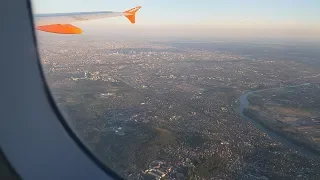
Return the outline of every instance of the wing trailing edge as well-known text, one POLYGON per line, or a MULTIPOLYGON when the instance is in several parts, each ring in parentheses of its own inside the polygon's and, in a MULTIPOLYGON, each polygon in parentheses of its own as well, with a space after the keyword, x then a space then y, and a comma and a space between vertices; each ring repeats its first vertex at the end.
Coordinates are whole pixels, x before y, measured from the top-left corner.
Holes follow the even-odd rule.
POLYGON ((53 33, 62 34, 82 34, 83 31, 81 29, 70 24, 50 24, 52 25, 37 26, 36 29, 41 31, 53 33))

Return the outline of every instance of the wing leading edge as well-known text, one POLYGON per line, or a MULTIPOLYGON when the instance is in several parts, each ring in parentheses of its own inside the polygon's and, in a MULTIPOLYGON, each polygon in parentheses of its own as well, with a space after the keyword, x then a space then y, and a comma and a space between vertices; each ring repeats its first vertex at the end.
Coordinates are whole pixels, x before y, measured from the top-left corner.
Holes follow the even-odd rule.
POLYGON ((135 14, 141 7, 142 6, 138 6, 136 7, 123 12, 99 11, 101 12, 85 12, 69 13, 47 14, 35 15, 34 17, 37 31, 38 30, 43 31, 51 33, 66 34, 82 34, 83 31, 81 29, 70 24, 72 22, 81 21, 85 21, 97 19, 114 17, 121 16, 125 16, 133 25, 135 22, 135 14))

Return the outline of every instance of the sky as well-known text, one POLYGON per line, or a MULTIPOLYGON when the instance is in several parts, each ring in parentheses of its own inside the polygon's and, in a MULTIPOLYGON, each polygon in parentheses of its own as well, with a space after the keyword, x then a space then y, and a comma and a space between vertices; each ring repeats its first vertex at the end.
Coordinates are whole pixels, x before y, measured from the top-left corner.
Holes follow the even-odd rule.
MULTIPOLYGON (((300 34, 316 36, 320 34, 320 0, 32 0, 34 13, 49 13, 72 12, 101 11, 107 10, 121 12, 141 4, 142 8, 137 14, 135 28, 144 27, 149 25, 154 27, 171 29, 169 28, 180 27, 180 30, 187 27, 188 31, 205 27, 207 28, 250 30, 257 29, 260 31, 265 30, 271 32, 280 32, 285 35, 289 31, 293 34, 300 34)), ((103 24, 130 25, 125 18, 119 17, 106 20, 97 20, 90 22, 92 25, 103 24)))

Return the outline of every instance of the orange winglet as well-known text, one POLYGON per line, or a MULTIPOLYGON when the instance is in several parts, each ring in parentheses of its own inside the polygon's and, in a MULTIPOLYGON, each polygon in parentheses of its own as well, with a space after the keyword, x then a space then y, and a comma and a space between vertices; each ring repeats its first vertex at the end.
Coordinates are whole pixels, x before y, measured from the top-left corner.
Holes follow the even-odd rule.
POLYGON ((53 33, 64 34, 81 34, 83 31, 81 29, 70 24, 50 24, 52 25, 37 26, 36 29, 42 31, 53 33))
POLYGON ((131 9, 124 12, 125 15, 132 24, 136 23, 135 22, 135 14, 138 10, 142 8, 141 6, 137 6, 137 7, 131 9))

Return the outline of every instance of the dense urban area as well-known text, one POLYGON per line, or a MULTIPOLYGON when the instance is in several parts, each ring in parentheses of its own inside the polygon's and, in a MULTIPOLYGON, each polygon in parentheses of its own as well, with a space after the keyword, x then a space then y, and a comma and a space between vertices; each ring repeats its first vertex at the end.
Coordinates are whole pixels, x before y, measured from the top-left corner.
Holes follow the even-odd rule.
POLYGON ((316 179, 320 177, 319 135, 320 129, 320 97, 320 46, 306 44, 258 42, 205 41, 123 40, 111 40, 102 37, 88 36, 65 36, 40 34, 38 44, 43 68, 53 95, 61 110, 71 126, 90 149, 108 166, 127 179, 298 179, 316 179), (289 136, 281 133, 281 129, 272 127, 267 121, 259 119, 260 113, 283 123, 300 137, 307 139, 308 143, 302 143, 294 138, 294 134, 289 136), (278 95, 275 91, 291 86, 296 87, 308 83, 312 90, 291 88, 290 93, 278 95), (250 105, 241 109, 241 96, 247 92, 253 92, 248 98, 250 105), (283 138, 273 138, 272 133, 275 133, 283 138), (286 144, 281 139, 289 141, 290 145, 286 144), (255 111, 252 115, 246 111, 255 111), (302 145, 303 149, 295 148, 302 145), (245 120, 250 117, 252 121, 245 120))

